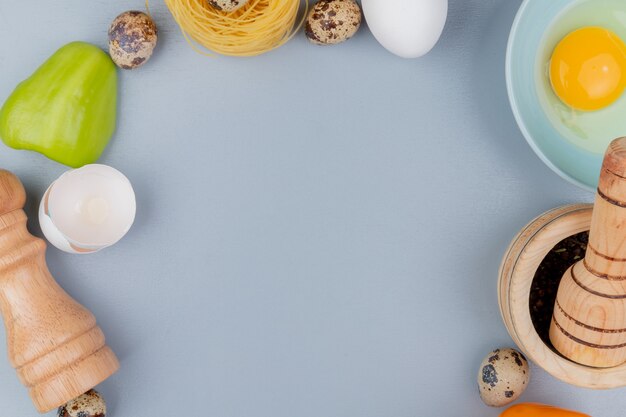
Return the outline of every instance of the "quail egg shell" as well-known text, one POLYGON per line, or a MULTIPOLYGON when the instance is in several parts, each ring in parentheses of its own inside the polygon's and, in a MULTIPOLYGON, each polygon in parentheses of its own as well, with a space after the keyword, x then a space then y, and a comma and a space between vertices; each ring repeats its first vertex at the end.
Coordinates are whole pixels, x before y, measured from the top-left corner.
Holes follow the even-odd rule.
POLYGON ((84 394, 70 401, 66 404, 58 409, 58 417, 105 417, 106 413, 106 405, 102 396, 96 391, 92 389, 84 394))
POLYGON ((249 0, 208 0, 208 3, 215 8, 221 11, 228 12, 233 12, 239 9, 245 5, 249 0))
POLYGON ((337 44, 345 41, 352 37, 358 30, 361 24, 362 19, 362 15, 360 7, 354 0, 319 0, 308 14, 306 24, 306 36, 312 43, 320 45, 328 45, 337 44))
POLYGON ((149 15, 139 11, 128 11, 119 15, 112 23, 108 31, 109 45, 109 54, 117 66, 124 69, 133 69, 141 66, 146 63, 151 56, 157 43, 157 27, 149 15))
POLYGON ((480 394, 481 398, 486 405, 494 407, 502 407, 516 400, 524 391, 528 385, 530 374, 529 366, 527 361, 523 354, 514 349, 506 348, 493 350, 481 363, 477 379, 480 394))

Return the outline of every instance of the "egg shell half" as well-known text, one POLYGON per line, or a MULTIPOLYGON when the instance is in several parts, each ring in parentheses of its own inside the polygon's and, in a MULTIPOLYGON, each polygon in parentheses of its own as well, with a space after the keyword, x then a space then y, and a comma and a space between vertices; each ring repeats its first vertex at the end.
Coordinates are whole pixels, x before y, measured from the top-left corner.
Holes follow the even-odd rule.
POLYGON ((381 45, 391 52, 403 58, 416 58, 425 55, 434 47, 441 35, 447 18, 448 8, 448 0, 362 0, 362 7, 365 18, 372 33, 381 45))
POLYGON ((39 212, 40 225, 44 235, 52 245, 65 252, 76 254, 92 253, 113 245, 125 235, 133 224, 136 212, 136 203, 134 191, 127 177, 114 168, 99 164, 91 164, 66 172, 49 186, 40 203, 39 212), (105 217, 97 218, 98 212, 89 204, 93 201, 100 203, 106 208, 105 217))

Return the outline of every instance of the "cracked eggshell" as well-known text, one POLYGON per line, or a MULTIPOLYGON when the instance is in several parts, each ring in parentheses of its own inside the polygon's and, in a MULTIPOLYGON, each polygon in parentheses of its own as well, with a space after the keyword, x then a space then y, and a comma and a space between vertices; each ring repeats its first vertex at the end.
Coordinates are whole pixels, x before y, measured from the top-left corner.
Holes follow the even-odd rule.
POLYGON ((362 0, 363 13, 371 32, 381 45, 391 52, 403 58, 415 58, 423 56, 431 50, 437 42, 441 35, 447 18, 448 8, 448 0, 362 0))
POLYGON ((482 362, 479 369, 477 380, 481 398, 486 405, 494 407, 502 407, 516 400, 524 391, 529 384, 530 371, 528 363, 523 354, 514 349, 506 348, 493 350, 482 362))
POLYGON ((353 0, 319 0, 311 10, 307 17, 305 33, 307 37, 312 43, 320 45, 331 45, 340 43, 345 41, 352 37, 358 30, 361 24, 362 18, 361 10, 358 4, 353 0))
POLYGON ((109 54, 117 66, 123 69, 132 69, 137 68, 145 64, 151 56, 157 43, 158 34, 157 27, 149 15, 139 11, 128 11, 119 15, 112 23, 108 31, 109 45, 109 54))
POLYGON ((235 11, 239 9, 248 3, 248 0, 208 0, 208 3, 213 7, 218 10, 230 13, 235 11))
POLYGON ((40 202, 39 211, 39 222, 44 235, 52 245, 65 252, 76 254, 84 254, 93 253, 115 244, 128 232, 134 221, 136 212, 136 202, 134 190, 128 178, 114 168, 99 164, 91 164, 66 172, 50 185, 40 202))

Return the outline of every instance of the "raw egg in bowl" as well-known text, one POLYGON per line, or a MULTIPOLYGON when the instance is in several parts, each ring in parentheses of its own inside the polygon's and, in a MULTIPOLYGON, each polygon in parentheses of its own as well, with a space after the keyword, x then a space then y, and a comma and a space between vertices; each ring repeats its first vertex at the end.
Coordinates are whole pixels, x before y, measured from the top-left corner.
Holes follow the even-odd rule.
POLYGON ((595 190, 604 152, 609 143, 617 137, 626 136, 626 0, 525 0, 514 22, 508 45, 506 66, 507 86, 512 109, 519 126, 531 147, 547 165, 564 178, 586 189, 595 190))

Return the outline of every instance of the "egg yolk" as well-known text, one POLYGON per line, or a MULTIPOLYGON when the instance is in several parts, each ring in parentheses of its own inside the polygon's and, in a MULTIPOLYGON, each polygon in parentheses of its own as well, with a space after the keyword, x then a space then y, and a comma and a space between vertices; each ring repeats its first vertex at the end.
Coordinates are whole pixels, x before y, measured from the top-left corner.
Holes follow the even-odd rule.
POLYGON ((578 110, 589 111, 599 110, 610 105, 620 97, 626 87, 626 45, 617 35, 606 29, 599 27, 585 27, 569 33, 556 47, 551 58, 549 73, 552 86, 557 96, 567 105, 578 110))

